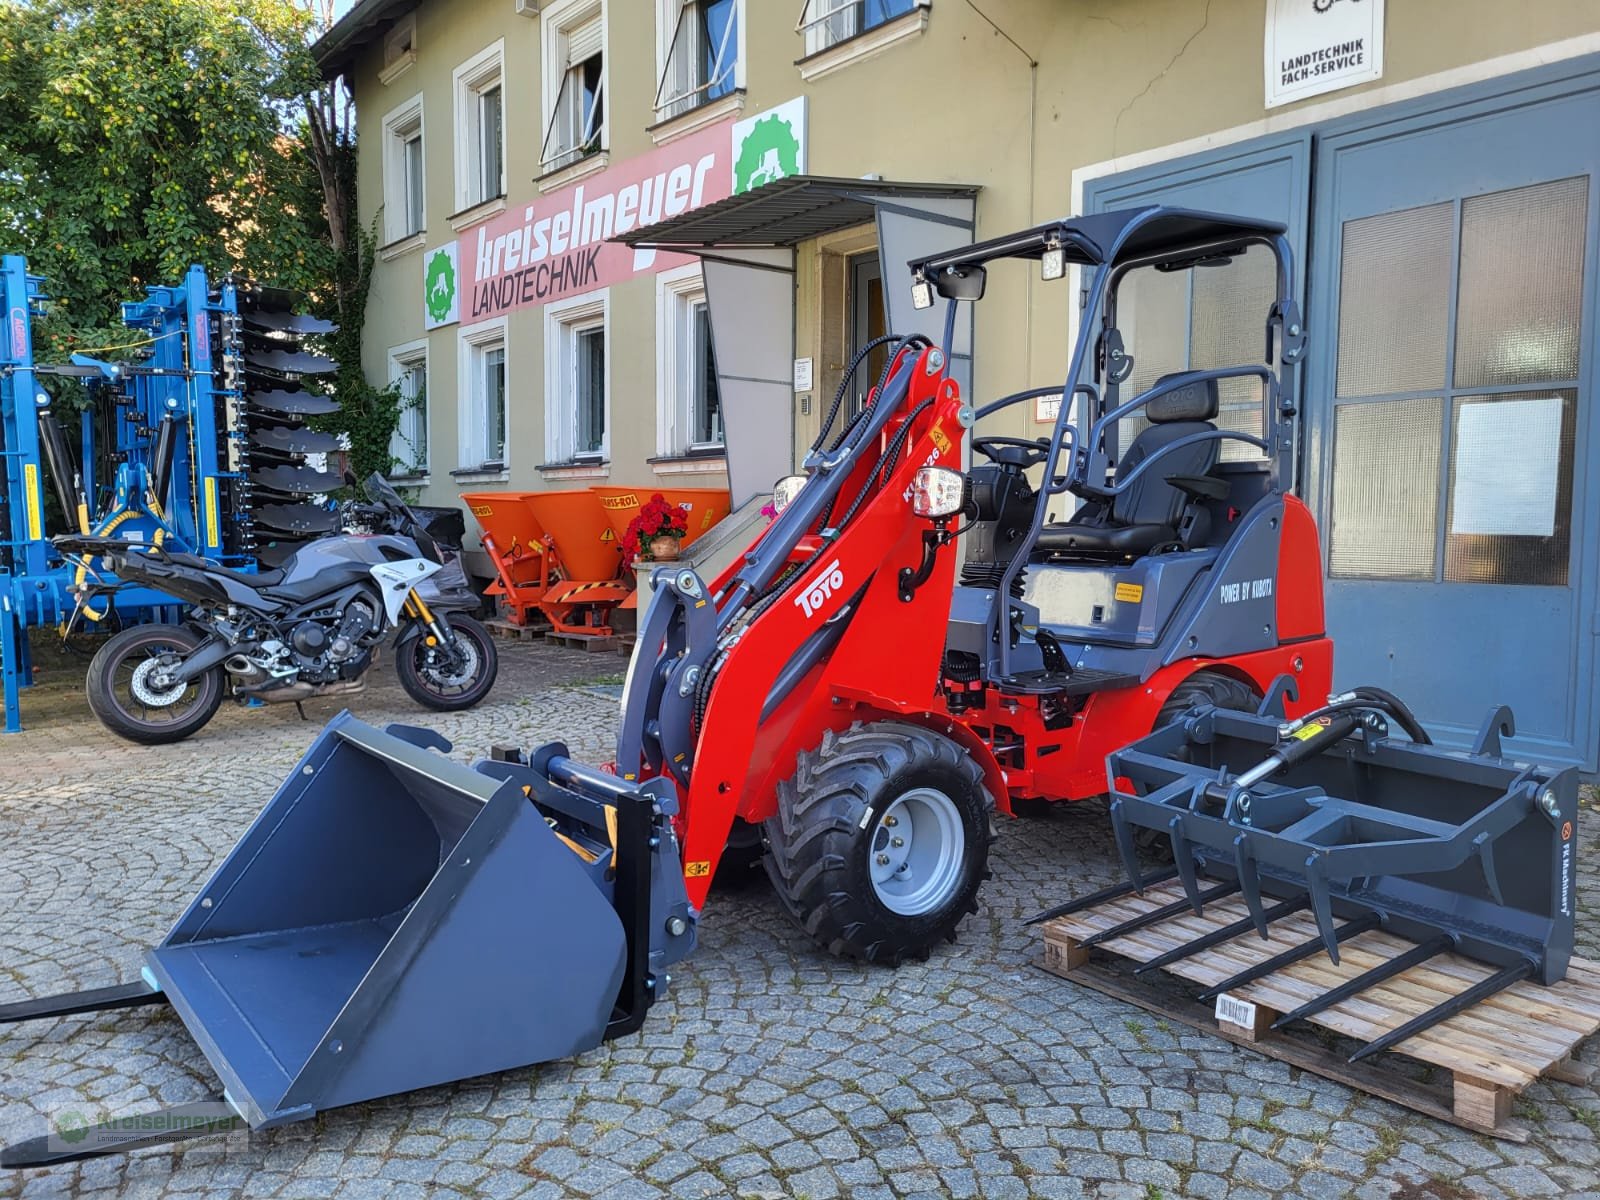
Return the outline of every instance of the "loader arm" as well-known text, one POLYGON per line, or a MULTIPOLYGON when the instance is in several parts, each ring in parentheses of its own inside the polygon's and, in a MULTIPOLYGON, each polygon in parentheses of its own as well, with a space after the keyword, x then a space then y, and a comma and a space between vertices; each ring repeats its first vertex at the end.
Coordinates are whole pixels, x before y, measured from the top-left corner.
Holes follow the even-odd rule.
POLYGON ((774 815, 777 783, 794 771, 796 754, 869 712, 897 715, 936 709, 938 676, 956 564, 948 532, 913 514, 908 497, 917 470, 940 463, 959 469, 971 415, 937 348, 914 336, 900 341, 862 416, 837 443, 808 454, 806 483, 743 555, 709 585, 686 567, 657 568, 654 595, 641 620, 638 652, 625 686, 616 771, 630 783, 665 774, 677 782, 682 800, 678 821, 691 903, 702 904, 735 816, 754 823, 774 815))

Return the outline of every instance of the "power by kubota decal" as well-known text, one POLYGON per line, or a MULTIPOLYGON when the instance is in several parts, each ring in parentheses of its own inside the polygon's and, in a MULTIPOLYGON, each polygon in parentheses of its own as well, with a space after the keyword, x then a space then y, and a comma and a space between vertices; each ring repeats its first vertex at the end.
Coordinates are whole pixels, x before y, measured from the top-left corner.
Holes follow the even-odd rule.
POLYGON ((722 122, 597 173, 581 182, 502 215, 464 235, 464 251, 471 269, 465 292, 464 322, 478 322, 518 308, 538 306, 694 260, 687 257, 633 249, 608 240, 727 197, 731 186, 729 159, 731 122, 722 122))

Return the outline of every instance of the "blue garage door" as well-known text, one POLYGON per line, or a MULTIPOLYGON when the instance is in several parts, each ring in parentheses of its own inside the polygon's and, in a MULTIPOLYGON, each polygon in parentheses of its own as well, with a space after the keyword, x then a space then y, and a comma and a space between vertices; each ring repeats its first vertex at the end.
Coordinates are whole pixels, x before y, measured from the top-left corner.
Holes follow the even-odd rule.
POLYGON ((1336 643, 1336 682, 1388 686, 1411 701, 1426 724, 1453 741, 1468 741, 1492 703, 1510 703, 1518 720, 1517 752, 1595 764, 1594 708, 1595 570, 1593 387, 1598 139, 1573 132, 1600 128, 1600 91, 1582 81, 1546 84, 1318 136, 1309 321, 1315 352, 1308 371, 1307 493, 1318 510, 1327 562, 1329 627, 1336 643))
MULTIPOLYGON (((1596 768, 1600 743, 1596 643, 1600 635, 1600 442, 1593 410, 1600 216, 1600 71, 1592 58, 1350 117, 1291 136, 1263 140, 1091 182, 1084 191, 1089 212, 1156 201, 1273 217, 1287 222, 1300 257, 1311 343, 1305 379, 1307 414, 1299 489, 1320 520, 1326 564, 1329 630, 1336 641, 1336 685, 1375 683, 1403 694, 1444 741, 1467 743, 1493 703, 1511 704, 1520 725, 1513 752, 1596 768)), ((1147 336, 1137 374, 1208 364, 1205 330, 1218 319, 1193 282, 1184 296, 1141 296, 1148 311, 1187 302, 1193 315, 1187 339, 1162 347, 1147 336)))

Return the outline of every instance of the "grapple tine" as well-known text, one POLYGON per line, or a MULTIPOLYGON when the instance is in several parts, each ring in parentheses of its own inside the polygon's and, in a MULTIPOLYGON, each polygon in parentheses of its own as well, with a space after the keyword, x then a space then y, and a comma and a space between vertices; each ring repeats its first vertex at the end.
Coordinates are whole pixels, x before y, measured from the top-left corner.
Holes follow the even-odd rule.
POLYGON ((1121 800, 1114 800, 1110 806, 1109 815, 1115 842, 1126 875, 1134 892, 1143 894, 1145 883, 1139 867, 1131 828, 1122 810, 1121 800))
POLYGON ((1174 815, 1169 826, 1169 832, 1176 871, 1181 882, 1187 899, 1196 915, 1202 914, 1202 904, 1199 892, 1197 870, 1191 844, 1182 831, 1182 818, 1174 815))
POLYGON ((1504 904, 1503 895, 1498 876, 1492 842, 1487 834, 1482 834, 1473 841, 1483 872, 1485 886, 1496 904, 1504 904))
MULTIPOLYGON (((1324 951, 1325 947, 1320 935, 1249 967, 1199 993, 1196 998, 1200 1001, 1210 1001, 1223 993, 1266 977, 1285 967, 1324 951)), ((1375 914, 1366 914, 1342 925, 1336 932, 1336 938, 1340 943, 1379 926, 1382 920, 1375 914)))
MULTIPOLYGON (((1253 929, 1256 924, 1254 916, 1248 916, 1218 928, 1184 945, 1173 949, 1136 967, 1134 975, 1144 974, 1164 967, 1212 947, 1253 929)), ((1309 899, 1304 895, 1277 903, 1265 912, 1265 918, 1268 922, 1302 910, 1308 905, 1309 899)))
POLYGON ((1262 903, 1259 872, 1249 845, 1248 833, 1241 832, 1233 840, 1236 873, 1240 883, 1242 896, 1256 928, 1262 938, 1267 938, 1267 923, 1262 903))
POLYGON ((1332 962, 1338 966, 1339 960, 1338 940, 1335 935, 1330 892, 1320 857, 1313 853, 1306 861, 1306 886, 1311 902, 1313 913, 1326 950, 1332 962))
POLYGON ((1364 1045, 1351 1056, 1349 1061, 1354 1063, 1400 1043, 1457 1014, 1533 974, 1536 966, 1533 962, 1526 960, 1505 968, 1481 981, 1470 988, 1364 1045))
MULTIPOLYGON (((1110 886, 1041 911, 1025 920, 1024 925, 1034 925, 1049 920, 1068 915, 1135 892, 1134 887, 1127 882, 1110 886)), ((1145 883, 1149 885, 1168 881, 1177 875, 1177 867, 1163 870, 1146 878, 1145 883)))
MULTIPOLYGON (((1081 945, 1087 947, 1103 943, 1182 914, 1191 907, 1189 900, 1185 898, 1156 908, 1082 939, 1081 945)), ((1238 886, 1235 881, 1219 884, 1201 893, 1198 898, 1202 901, 1219 899, 1237 892, 1238 886)))
POLYGON ((1441 935, 1416 946, 1392 959, 1336 987, 1277 1019, 1271 1027, 1276 1030, 1298 1020, 1315 1014, 1454 947, 1455 939, 1449 935, 1441 935))

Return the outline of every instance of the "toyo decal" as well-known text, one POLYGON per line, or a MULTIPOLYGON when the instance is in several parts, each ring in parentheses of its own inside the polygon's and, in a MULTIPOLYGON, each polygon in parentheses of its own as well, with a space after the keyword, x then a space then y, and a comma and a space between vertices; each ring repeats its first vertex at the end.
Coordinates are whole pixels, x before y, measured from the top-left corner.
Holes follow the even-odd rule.
POLYGON ((790 121, 774 113, 757 121, 743 140, 734 167, 734 193, 738 194, 799 173, 800 141, 790 121))
POLYGON ((454 308, 457 287, 455 267, 449 254, 442 248, 434 252, 428 262, 425 275, 425 302, 430 317, 437 322, 445 322, 454 308))
POLYGON ((792 602, 801 609, 808 619, 836 592, 843 587, 844 579, 839 561, 835 559, 822 570, 814 583, 792 602))

